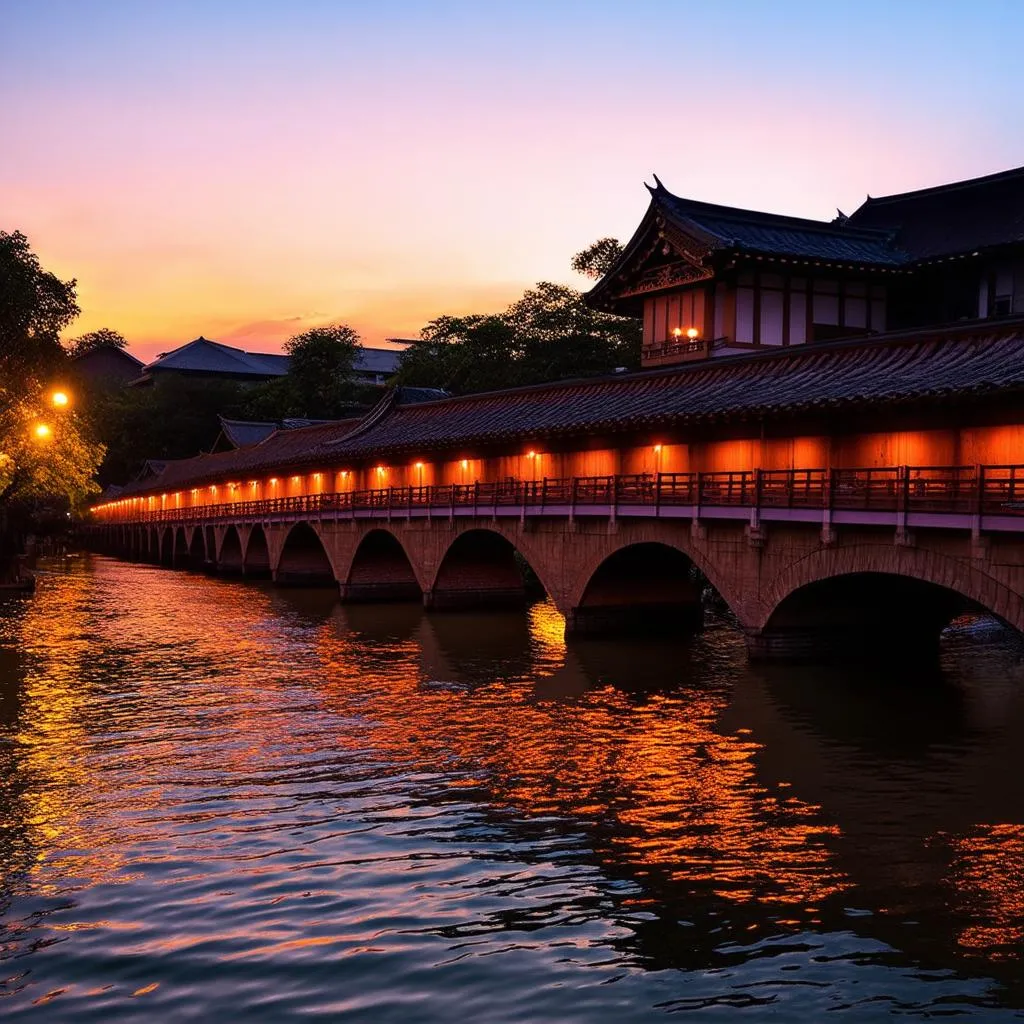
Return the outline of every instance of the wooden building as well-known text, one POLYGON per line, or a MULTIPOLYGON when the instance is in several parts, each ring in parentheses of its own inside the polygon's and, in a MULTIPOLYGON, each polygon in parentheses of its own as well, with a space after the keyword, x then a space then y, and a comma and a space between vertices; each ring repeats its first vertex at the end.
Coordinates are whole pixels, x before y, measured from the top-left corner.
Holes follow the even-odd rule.
POLYGON ((643 318, 642 364, 648 367, 963 321, 994 319, 1024 313, 1024 168, 885 198, 870 198, 851 215, 824 222, 716 205, 673 196, 656 177, 648 209, 615 265, 588 295, 588 302, 602 310, 643 318))

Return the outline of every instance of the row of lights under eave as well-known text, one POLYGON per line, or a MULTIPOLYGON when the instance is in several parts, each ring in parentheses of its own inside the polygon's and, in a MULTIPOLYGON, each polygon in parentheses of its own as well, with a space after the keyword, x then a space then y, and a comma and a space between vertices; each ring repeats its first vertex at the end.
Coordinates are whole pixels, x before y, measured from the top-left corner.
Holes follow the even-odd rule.
MULTIPOLYGON (((136 507, 143 501, 155 502, 155 496, 147 499, 139 497, 126 499, 94 507, 93 512, 101 512, 111 508, 117 509, 132 505, 136 507)), ((542 459, 544 454, 532 449, 523 454, 526 459, 533 461, 542 459)), ((378 477, 383 477, 388 471, 388 467, 379 464, 374 470, 378 477)), ((415 462, 412 467, 420 475, 425 468, 425 462, 415 462)), ((470 463, 469 459, 461 459, 460 468, 464 471, 469 470, 470 463)), ((656 443, 651 449, 656 456, 660 456, 663 446, 656 443)), ((266 481, 272 487, 277 487, 280 478, 272 477, 266 481)), ((218 485, 209 485, 210 495, 217 495, 218 485)), ((337 473, 343 479, 349 476, 350 470, 342 470, 337 473)), ((240 485, 235 483, 225 484, 233 493, 240 485)), ((199 493, 200 488, 192 488, 190 492, 194 500, 199 493)), ((318 472, 311 475, 319 484, 323 474, 318 472)), ((258 485, 258 480, 251 480, 248 485, 254 491, 258 485)), ((164 506, 169 496, 165 494, 160 496, 161 506, 164 506)), ((180 491, 173 495, 177 507, 180 500, 180 491)), ((294 483, 302 480, 301 476, 296 475, 291 478, 294 483)))

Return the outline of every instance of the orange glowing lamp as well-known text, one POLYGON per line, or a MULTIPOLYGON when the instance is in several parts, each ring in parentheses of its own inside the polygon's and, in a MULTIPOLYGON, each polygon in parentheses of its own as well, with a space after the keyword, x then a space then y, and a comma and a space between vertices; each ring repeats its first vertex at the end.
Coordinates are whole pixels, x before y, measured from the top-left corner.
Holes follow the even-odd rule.
POLYGON ((699 330, 695 327, 691 327, 686 330, 686 335, 691 341, 696 340, 699 336, 699 330))

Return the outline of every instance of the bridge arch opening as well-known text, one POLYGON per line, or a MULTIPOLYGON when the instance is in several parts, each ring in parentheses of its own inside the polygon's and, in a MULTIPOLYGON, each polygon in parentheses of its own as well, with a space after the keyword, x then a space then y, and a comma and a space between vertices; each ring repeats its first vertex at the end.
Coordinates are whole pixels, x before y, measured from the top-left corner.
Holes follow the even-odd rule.
POLYGON ((193 530, 192 536, 187 551, 187 563, 189 568, 195 570, 199 570, 203 568, 206 562, 206 547, 204 530, 198 527, 193 530))
POLYGON ((228 575, 240 575, 243 571, 243 552, 240 534, 236 526, 230 525, 226 530, 221 545, 217 565, 218 572, 228 575))
POLYGON ((750 655, 755 660, 829 661, 839 660, 876 661, 882 663, 918 662, 938 657, 941 633, 957 617, 970 613, 994 616, 992 611, 950 588, 911 576, 879 572, 853 572, 821 579, 800 586, 783 598, 771 612, 763 629, 747 635, 750 655))
POLYGON ((173 567, 174 528, 168 526, 159 532, 159 551, 158 558, 161 565, 165 567, 173 567))
POLYGON ((285 539, 274 578, 279 585, 290 586, 320 586, 333 585, 335 581, 334 570, 320 537, 309 523, 299 522, 291 529, 285 539))
POLYGON ((454 540, 443 557, 430 592, 425 595, 426 607, 436 610, 452 610, 525 606, 530 598, 543 596, 544 589, 537 575, 514 545, 499 533, 485 529, 472 529, 463 533, 454 540))
POLYGON ((243 572, 245 576, 252 578, 270 578, 270 558, 269 547, 264 529, 258 524, 252 528, 245 548, 243 562, 243 572))
POLYGON ((348 603, 415 601, 422 600, 422 592, 411 563, 401 542, 391 533, 382 529, 373 529, 361 540, 353 558, 347 579, 340 586, 342 600, 348 603))
POLYGON ((187 566, 189 561, 188 552, 188 544, 184 527, 178 526, 174 532, 172 552, 172 563, 175 568, 181 568, 187 566))
POLYGON ((567 617, 566 632, 575 635, 594 635, 653 634, 669 636, 685 636, 701 630, 704 620, 702 598, 706 581, 691 559, 678 549, 660 542, 642 542, 623 547, 606 558, 591 576, 576 607, 571 609, 567 617))

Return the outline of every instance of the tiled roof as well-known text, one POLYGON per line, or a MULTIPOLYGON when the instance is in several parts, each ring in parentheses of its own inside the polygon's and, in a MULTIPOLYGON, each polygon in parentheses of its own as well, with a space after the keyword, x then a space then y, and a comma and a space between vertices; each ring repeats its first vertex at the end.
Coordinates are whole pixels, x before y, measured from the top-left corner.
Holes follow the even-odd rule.
POLYGON ((638 428, 681 427, 707 421, 763 417, 817 409, 861 406, 933 396, 1024 388, 1024 323, 1013 327, 919 332, 907 336, 825 343, 764 355, 729 357, 664 370, 554 384, 396 408, 369 429, 355 431, 350 437, 325 439, 323 454, 338 458, 384 457, 389 453, 638 428))
POLYGON ((162 356, 145 366, 146 373, 165 370, 214 374, 219 373, 236 375, 271 376, 282 376, 287 372, 288 357, 283 355, 260 353, 250 353, 200 337, 162 356))
POLYGON ((829 409, 841 410, 941 397, 1024 392, 1024 319, 997 326, 986 323, 851 341, 822 343, 764 354, 723 358, 666 369, 567 382, 405 405, 399 392, 391 392, 364 418, 275 433, 259 444, 237 451, 172 462, 158 478, 134 485, 133 491, 178 489, 198 483, 294 465, 325 466, 446 449, 454 453, 473 446, 515 444, 554 438, 649 429, 684 429, 713 421, 726 422, 829 409))
POLYGON ((223 433, 234 448, 243 448, 258 443, 271 435, 277 428, 277 424, 273 422, 243 421, 231 420, 223 417, 219 417, 223 433))
POLYGON ((684 231, 692 232, 693 227, 706 236, 714 248, 736 250, 754 254, 779 255, 834 262, 895 267, 907 262, 907 254, 892 246, 889 231, 864 230, 841 222, 832 223, 759 212, 695 201, 674 196, 658 184, 652 193, 656 204, 684 231))
MULTIPOLYGON (((244 375, 267 377, 283 376, 288 371, 290 356, 278 353, 248 352, 200 337, 161 356, 144 367, 146 372, 169 370, 194 373, 244 375)), ((391 375, 396 372, 401 355, 401 351, 362 346, 357 349, 352 368, 358 372, 391 375)))
POLYGON ((895 230, 897 243, 917 260, 969 252, 990 247, 1024 242, 1024 167, 1007 172, 903 194, 869 199, 848 219, 851 226, 895 230))

